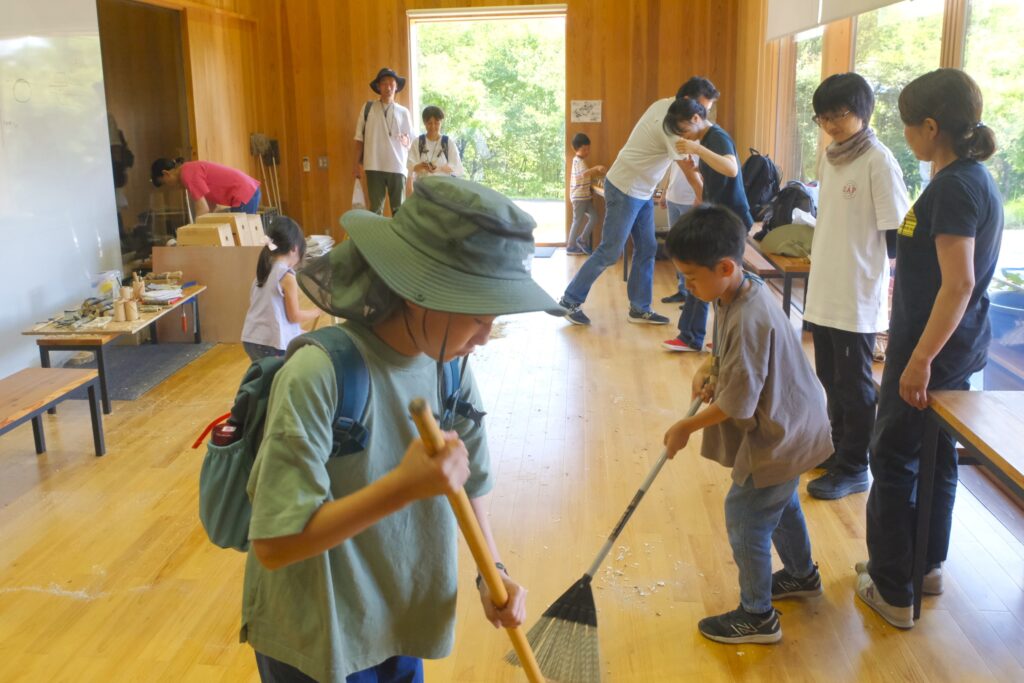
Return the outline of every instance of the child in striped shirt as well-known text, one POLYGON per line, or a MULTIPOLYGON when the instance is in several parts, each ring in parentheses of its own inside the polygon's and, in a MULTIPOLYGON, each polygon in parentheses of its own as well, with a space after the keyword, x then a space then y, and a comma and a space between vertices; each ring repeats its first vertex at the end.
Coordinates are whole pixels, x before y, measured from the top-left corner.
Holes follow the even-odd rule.
POLYGON ((570 198, 573 208, 573 218, 567 243, 566 253, 571 254, 590 254, 592 250, 591 235, 597 219, 597 213, 593 205, 591 184, 593 175, 604 175, 606 168, 600 165, 588 167, 585 161, 590 152, 590 139, 585 133, 577 133, 573 138, 571 143, 575 153, 572 160, 570 187, 570 198))

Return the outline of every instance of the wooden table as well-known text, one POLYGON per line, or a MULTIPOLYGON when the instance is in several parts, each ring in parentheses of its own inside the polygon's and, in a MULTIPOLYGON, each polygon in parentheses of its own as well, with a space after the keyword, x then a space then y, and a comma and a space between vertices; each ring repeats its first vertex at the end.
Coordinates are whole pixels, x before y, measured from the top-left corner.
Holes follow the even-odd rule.
POLYGON ((914 607, 914 619, 920 618, 923 580, 926 570, 926 558, 939 429, 947 431, 981 463, 987 467, 1019 497, 1024 498, 1024 456, 1019 445, 1024 437, 1024 392, 996 391, 960 391, 940 390, 931 392, 919 470, 916 537, 913 567, 914 607))
MULTIPOLYGON (((38 325, 21 333, 25 335, 40 336, 36 343, 39 347, 41 367, 50 368, 50 351, 86 351, 94 353, 96 357, 103 412, 110 415, 112 408, 108 394, 104 352, 105 346, 123 334, 135 334, 149 327, 151 332, 151 340, 155 345, 158 341, 156 322, 173 311, 191 302, 192 307, 193 329, 193 341, 197 344, 202 342, 198 295, 207 290, 203 284, 184 288, 182 297, 174 302, 155 311, 142 313, 137 321, 112 322, 101 328, 87 329, 58 326, 51 322, 38 325)), ((56 411, 51 406, 51 413, 56 411)))
POLYGON ((95 370, 71 369, 34 368, 23 370, 0 381, 0 434, 4 434, 31 419, 37 455, 46 451, 42 419, 43 413, 63 400, 73 391, 83 386, 87 387, 94 442, 95 456, 100 457, 106 452, 102 426, 102 419, 96 394, 99 373, 95 370))

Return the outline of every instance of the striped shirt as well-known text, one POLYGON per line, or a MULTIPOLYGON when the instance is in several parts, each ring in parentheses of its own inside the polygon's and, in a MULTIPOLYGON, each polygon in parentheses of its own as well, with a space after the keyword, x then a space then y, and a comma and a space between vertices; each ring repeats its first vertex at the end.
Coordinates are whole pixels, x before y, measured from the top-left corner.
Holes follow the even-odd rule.
POLYGON ((570 190, 570 201, 588 200, 592 198, 591 187, 591 180, 590 176, 586 174, 588 167, 585 161, 580 157, 574 154, 572 164, 570 190))

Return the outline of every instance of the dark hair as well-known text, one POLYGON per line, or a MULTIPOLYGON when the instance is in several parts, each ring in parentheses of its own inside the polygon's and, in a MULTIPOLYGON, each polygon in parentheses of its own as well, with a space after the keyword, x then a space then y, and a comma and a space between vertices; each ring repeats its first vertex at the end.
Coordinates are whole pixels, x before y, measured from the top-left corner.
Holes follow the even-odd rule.
POLYGON ((305 256, 306 244, 304 234, 300 227, 293 219, 283 216, 275 216, 272 220, 266 234, 270 241, 276 248, 272 251, 268 245, 263 248, 259 256, 256 279, 259 287, 263 286, 269 276, 276 256, 289 253, 294 248, 298 247, 300 260, 305 256))
POLYGON ((151 166, 151 181, 154 186, 159 187, 163 184, 163 172, 173 170, 184 163, 184 159, 180 157, 174 160, 167 158, 159 158, 154 161, 151 166))
POLYGON ((422 116, 423 123, 425 123, 430 119, 434 119, 443 120, 445 117, 444 111, 438 106, 431 105, 423 109, 422 116))
POLYGON ((940 132, 948 137, 954 152, 958 157, 981 161, 988 160, 996 150, 996 139, 993 131, 981 122, 983 107, 982 93, 974 80, 962 70, 950 68, 941 68, 925 74, 911 81, 901 92, 899 98, 900 117, 905 125, 912 126, 920 125, 927 117, 936 121, 940 132))
POLYGON ((847 109, 863 121, 867 127, 873 112, 875 101, 873 90, 866 80, 857 73, 850 72, 830 76, 823 81, 814 92, 812 104, 816 115, 824 115, 842 110, 847 109))
POLYGON ((672 257, 685 263, 690 263, 712 269, 723 259, 728 258, 733 260, 742 267, 747 228, 737 215, 726 206, 705 204, 691 210, 682 216, 671 229, 666 239, 666 248, 672 257))
POLYGON ((591 140, 586 134, 581 132, 582 133, 577 133, 572 137, 571 145, 574 150, 579 150, 582 146, 591 144, 591 140))
POLYGON ((675 99, 669 108, 663 122, 663 130, 667 133, 673 135, 682 135, 681 128, 681 124, 685 122, 690 121, 695 114, 706 120, 707 116, 707 109, 696 100, 688 97, 681 97, 675 99))
POLYGON ((682 85, 677 92, 676 98, 688 97, 694 99, 700 97, 704 97, 710 100, 715 100, 720 97, 720 93, 711 81, 705 77, 693 76, 682 85))

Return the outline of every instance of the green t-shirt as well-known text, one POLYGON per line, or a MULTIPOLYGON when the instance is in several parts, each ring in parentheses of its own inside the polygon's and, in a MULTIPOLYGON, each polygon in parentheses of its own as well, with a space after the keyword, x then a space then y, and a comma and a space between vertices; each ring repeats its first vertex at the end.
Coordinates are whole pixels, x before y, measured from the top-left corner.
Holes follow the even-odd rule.
MULTIPOLYGON (((453 643, 457 574, 457 525, 445 497, 417 501, 322 555, 273 571, 264 568, 251 551, 247 559, 243 597, 241 638, 259 652, 289 664, 320 681, 344 681, 346 676, 397 655, 431 658, 446 657, 453 643)), ((252 540, 298 534, 322 503, 349 495, 396 468, 417 432, 406 407, 411 399, 424 396, 436 406, 438 393, 437 363, 424 355, 411 358, 399 355, 363 326, 345 324, 370 370, 371 387, 365 424, 370 434, 367 449, 357 454, 328 459, 332 441, 331 423, 337 399, 335 374, 327 353, 316 347, 304 347, 295 352, 275 377, 270 397, 265 433, 248 485, 253 511, 249 534, 252 540)), ((471 476, 465 487, 470 498, 479 497, 492 488, 485 430, 460 416, 454 423, 470 454, 471 476)), ((480 409, 479 395, 468 367, 462 382, 461 397, 480 409)))

